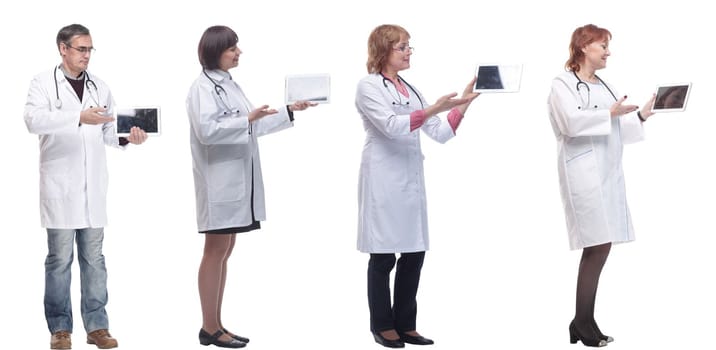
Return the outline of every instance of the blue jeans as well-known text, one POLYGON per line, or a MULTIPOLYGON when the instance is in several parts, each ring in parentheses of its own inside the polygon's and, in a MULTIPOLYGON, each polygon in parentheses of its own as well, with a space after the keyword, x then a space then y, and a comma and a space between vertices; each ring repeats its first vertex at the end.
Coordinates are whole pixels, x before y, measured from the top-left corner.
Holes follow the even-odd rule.
POLYGON ((45 293, 44 300, 45 314, 49 330, 53 333, 62 330, 72 332, 73 328, 72 308, 70 291, 71 275, 71 267, 74 256, 74 241, 76 240, 80 270, 81 290, 81 309, 84 328, 88 333, 100 329, 108 329, 108 318, 105 308, 108 299, 107 290, 107 276, 102 248, 104 234, 102 228, 64 229, 51 229, 47 228, 48 252, 45 263, 45 293))

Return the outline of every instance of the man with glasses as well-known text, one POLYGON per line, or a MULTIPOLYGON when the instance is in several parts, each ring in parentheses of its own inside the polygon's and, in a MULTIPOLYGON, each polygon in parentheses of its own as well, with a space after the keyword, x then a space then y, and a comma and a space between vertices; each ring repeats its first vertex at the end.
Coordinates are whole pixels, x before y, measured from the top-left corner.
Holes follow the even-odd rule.
POLYGON ((62 60, 61 64, 36 76, 31 83, 23 116, 29 132, 39 135, 40 149, 40 204, 41 224, 47 231, 48 252, 45 263, 45 290, 44 303, 46 320, 51 334, 51 349, 70 349, 73 324, 70 290, 71 270, 75 241, 77 246, 81 284, 81 312, 88 343, 104 349, 117 347, 117 342, 108 331, 108 318, 105 308, 107 301, 107 276, 102 248, 106 218, 107 169, 105 146, 124 148, 128 143, 141 144, 148 138, 144 130, 134 127, 127 138, 118 138, 112 112, 114 108, 114 101, 107 85, 96 76, 86 71, 94 48, 89 30, 82 25, 72 24, 59 30, 56 41, 62 60))

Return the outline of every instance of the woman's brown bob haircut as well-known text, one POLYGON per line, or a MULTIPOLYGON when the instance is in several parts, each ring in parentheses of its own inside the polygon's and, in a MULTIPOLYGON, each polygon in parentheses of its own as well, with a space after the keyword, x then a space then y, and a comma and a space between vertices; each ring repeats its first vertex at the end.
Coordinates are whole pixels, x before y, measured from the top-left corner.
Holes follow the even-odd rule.
POLYGON ((200 40, 198 47, 198 52, 199 60, 203 68, 210 70, 218 69, 221 56, 225 50, 234 46, 238 43, 238 36, 231 28, 224 26, 212 26, 205 30, 200 40))

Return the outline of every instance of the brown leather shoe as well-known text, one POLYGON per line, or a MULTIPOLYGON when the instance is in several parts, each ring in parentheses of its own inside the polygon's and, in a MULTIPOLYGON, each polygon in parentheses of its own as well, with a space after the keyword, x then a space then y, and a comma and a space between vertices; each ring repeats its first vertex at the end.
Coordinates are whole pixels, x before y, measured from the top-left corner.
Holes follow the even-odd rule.
POLYGON ((53 333, 51 337, 51 341, 50 346, 51 349, 71 349, 71 334, 67 331, 58 331, 53 333))
POLYGON ((89 333, 87 336, 87 344, 94 344, 100 349, 107 349, 114 348, 118 346, 117 340, 113 338, 110 334, 107 329, 100 329, 89 333))

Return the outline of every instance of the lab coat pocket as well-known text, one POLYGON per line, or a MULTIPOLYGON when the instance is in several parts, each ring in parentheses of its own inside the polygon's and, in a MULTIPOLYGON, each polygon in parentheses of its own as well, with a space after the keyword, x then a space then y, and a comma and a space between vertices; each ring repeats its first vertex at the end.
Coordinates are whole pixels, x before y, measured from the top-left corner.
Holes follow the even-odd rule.
POLYGON ((243 163, 241 159, 227 160, 208 164, 208 196, 209 202, 226 202, 242 200, 245 195, 245 171, 243 163))
POLYGON ((42 174, 40 181, 40 198, 43 200, 57 200, 62 199, 67 196, 70 190, 69 176, 65 174, 42 174))
POLYGON ((569 193, 575 198, 585 199, 594 195, 596 190, 598 192, 600 184, 595 155, 593 149, 589 149, 577 154, 566 161, 566 173, 569 186, 569 193))

